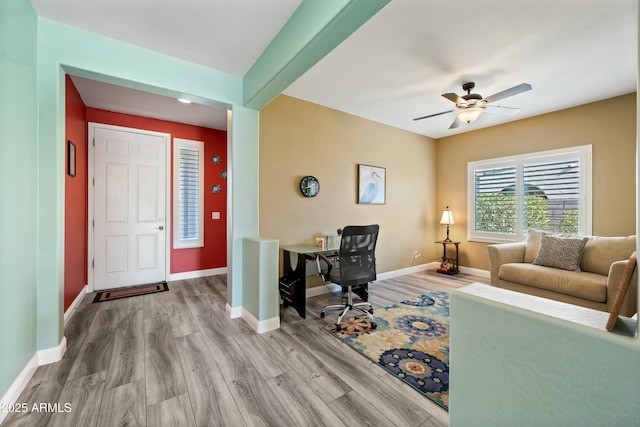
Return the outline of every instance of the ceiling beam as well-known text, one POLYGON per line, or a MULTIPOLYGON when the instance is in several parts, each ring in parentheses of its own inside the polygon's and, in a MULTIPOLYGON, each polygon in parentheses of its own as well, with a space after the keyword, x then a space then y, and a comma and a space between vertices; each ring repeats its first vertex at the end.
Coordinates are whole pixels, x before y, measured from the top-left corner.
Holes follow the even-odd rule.
POLYGON ((243 78, 243 93, 244 107, 260 110, 309 69, 354 32, 392 0, 304 0, 285 25, 243 78))

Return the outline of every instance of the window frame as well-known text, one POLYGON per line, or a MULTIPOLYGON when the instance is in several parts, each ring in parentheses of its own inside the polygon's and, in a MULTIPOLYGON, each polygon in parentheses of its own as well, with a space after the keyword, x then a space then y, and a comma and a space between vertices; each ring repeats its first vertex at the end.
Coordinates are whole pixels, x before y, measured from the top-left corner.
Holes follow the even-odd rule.
POLYGON ((524 241, 528 230, 523 229, 523 208, 524 204, 523 189, 523 170, 524 166, 532 163, 573 158, 577 158, 580 163, 579 207, 580 217, 578 235, 592 235, 592 144, 565 148, 483 160, 468 162, 467 179, 467 240, 475 242, 496 243, 503 243, 524 241), (475 170, 484 169, 516 166, 516 232, 512 234, 481 232, 474 230, 475 220, 475 170))
POLYGON ((204 247, 204 142, 177 138, 173 138, 173 242, 173 248, 178 249, 197 248, 204 247), (180 163, 182 150, 192 150, 198 152, 198 214, 197 218, 198 224, 198 236, 194 239, 181 239, 180 235, 181 225, 180 207, 182 202, 180 180, 180 163))

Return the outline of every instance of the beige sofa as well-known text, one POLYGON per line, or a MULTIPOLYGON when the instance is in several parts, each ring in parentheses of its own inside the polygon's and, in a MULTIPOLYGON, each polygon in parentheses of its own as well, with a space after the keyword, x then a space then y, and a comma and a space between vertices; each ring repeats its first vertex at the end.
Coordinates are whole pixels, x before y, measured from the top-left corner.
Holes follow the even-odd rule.
MULTIPOLYGON (((636 236, 620 237, 605 237, 589 236, 579 259, 579 271, 572 271, 541 265, 534 264, 540 247, 542 232, 531 230, 525 242, 497 244, 487 246, 490 265, 491 285, 498 287, 599 310, 609 312, 630 256, 636 248, 636 236)), ((620 315, 630 317, 637 311, 637 268, 633 275, 620 315)))

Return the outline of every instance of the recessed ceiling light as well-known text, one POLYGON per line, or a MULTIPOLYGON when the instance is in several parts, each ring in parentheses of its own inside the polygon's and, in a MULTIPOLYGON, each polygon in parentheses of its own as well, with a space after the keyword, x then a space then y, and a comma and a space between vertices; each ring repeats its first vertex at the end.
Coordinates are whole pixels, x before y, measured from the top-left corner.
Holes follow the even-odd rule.
POLYGON ((190 100, 183 98, 178 98, 178 101, 185 104, 190 104, 191 102, 190 100))

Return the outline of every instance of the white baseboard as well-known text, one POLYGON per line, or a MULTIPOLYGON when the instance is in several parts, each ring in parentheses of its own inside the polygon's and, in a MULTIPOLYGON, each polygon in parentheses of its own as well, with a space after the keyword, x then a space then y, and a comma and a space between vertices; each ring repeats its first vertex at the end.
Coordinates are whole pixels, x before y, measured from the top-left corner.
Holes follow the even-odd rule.
POLYGON ((228 304, 226 304, 226 312, 231 319, 240 318, 244 319, 250 326, 253 329, 259 334, 271 331, 280 328, 280 321, 279 317, 274 317, 266 320, 260 321, 243 307, 232 307, 228 304))
POLYGON ((218 275, 227 274, 227 267, 221 267, 212 269, 200 270, 178 273, 171 274, 169 278, 170 281, 183 280, 211 276, 218 275))
MULTIPOLYGON (((6 408, 12 404, 16 403, 17 399, 24 390, 30 380, 33 376, 39 366, 45 365, 57 362, 61 360, 66 350, 67 346, 66 337, 63 337, 59 345, 55 347, 38 351, 34 354, 3 396, 0 402, 0 408, 6 408)), ((8 413, 6 410, 0 410, 0 424, 8 413)))
POLYGON ((459 271, 466 274, 470 274, 478 276, 485 278, 490 278, 490 272, 486 270, 476 269, 477 268, 464 267, 460 266, 462 267, 459 267, 459 271))
MULTIPOLYGON (((439 262, 432 262, 428 263, 392 271, 377 274, 377 280, 384 280, 422 271, 432 269, 438 268, 440 264, 439 262)), ((333 283, 329 283, 323 285, 305 289, 307 298, 333 292, 340 290, 340 286, 333 283)), ((459 267, 460 272, 475 275, 486 278, 490 277, 489 271, 466 267, 459 267)))
POLYGON ((72 303, 67 309, 64 314, 64 326, 66 326, 68 322, 74 314, 77 307, 81 302, 86 294, 88 289, 88 285, 85 285, 77 296, 72 303))
POLYGON ((332 283, 328 283, 322 285, 306 289, 306 298, 312 297, 328 293, 336 292, 340 290, 342 286, 332 283))
MULTIPOLYGON (((9 388, 0 401, 0 408, 6 408, 10 405, 15 403, 22 392, 34 374, 38 366, 38 354, 35 354, 29 361, 9 388)), ((9 412, 2 410, 4 411, 0 411, 0 424, 9 412)))
POLYGON ((253 330, 260 334, 278 329, 280 326, 280 317, 272 317, 271 319, 261 320, 256 319, 255 316, 243 307, 232 307, 227 303, 225 310, 230 319, 236 319, 240 317, 251 326, 253 330))
MULTIPOLYGON (((251 325, 254 330, 265 332, 279 328, 279 318, 275 318, 264 321, 259 321, 242 307, 232 307, 226 303, 226 312, 231 319, 242 317, 251 325)), ((440 264, 437 261, 396 270, 377 274, 377 280, 383 280, 393 278, 404 275, 437 268, 440 264)), ((171 280, 182 280, 190 278, 203 277, 227 273, 227 268, 222 268, 218 269, 204 270, 175 274, 171 275, 171 280)), ((306 297, 312 297, 328 293, 336 292, 340 289, 339 285, 332 283, 326 284, 306 289, 306 297)), ((489 277, 489 272, 481 270, 464 267, 460 267, 461 272, 478 275, 484 277, 489 277)))
MULTIPOLYGON (((439 266, 439 263, 435 262, 427 264, 423 264, 402 269, 377 274, 377 280, 384 280, 408 274, 422 271, 439 266)), ((306 298, 312 297, 328 293, 336 292, 340 290, 341 286, 334 283, 328 283, 321 285, 306 289, 306 298)))
POLYGON ((280 320, 278 316, 265 320, 260 321, 256 319, 254 315, 242 307, 242 317, 249 325, 253 329, 259 334, 265 333, 274 330, 278 329, 280 326, 280 320))
POLYGON ((38 351, 36 354, 38 358, 38 362, 39 366, 41 366, 57 362, 61 360, 67 348, 67 341, 64 335, 59 345, 55 347, 38 351))
POLYGON ((243 308, 241 307, 231 307, 227 302, 225 311, 231 319, 242 317, 243 312, 243 308))
MULTIPOLYGON (((388 272, 381 273, 377 275, 377 280, 383 280, 392 278, 404 275, 422 271, 432 269, 436 269, 440 266, 440 262, 431 262, 429 263, 423 264, 402 269, 388 272)), ((490 272, 486 270, 460 266, 459 271, 463 273, 468 274, 479 276, 485 278, 490 278, 490 272)))
POLYGON ((384 280, 400 276, 418 272, 426 270, 433 268, 437 268, 440 264, 437 262, 432 262, 430 263, 422 264, 401 269, 377 274, 377 280, 384 280))

